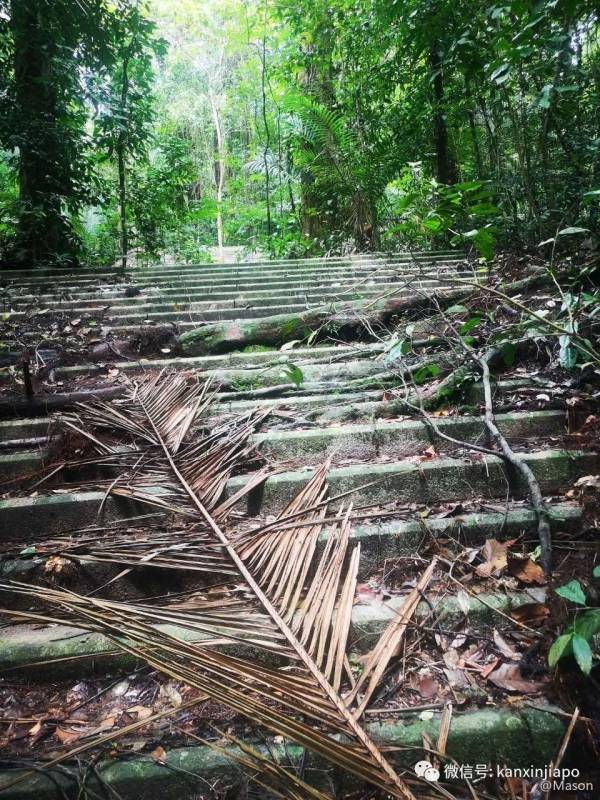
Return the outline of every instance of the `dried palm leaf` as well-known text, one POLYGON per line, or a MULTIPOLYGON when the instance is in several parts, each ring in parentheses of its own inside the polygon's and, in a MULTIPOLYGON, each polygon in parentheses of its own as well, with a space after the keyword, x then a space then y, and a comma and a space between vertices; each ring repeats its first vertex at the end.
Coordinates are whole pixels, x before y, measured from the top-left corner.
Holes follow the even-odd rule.
POLYGON ((56 617, 29 612, 6 612, 14 618, 64 619, 87 630, 101 632, 126 651, 169 676, 181 680, 256 723, 299 744, 394 797, 412 800, 412 792, 390 765, 340 693, 359 556, 358 547, 348 554, 350 508, 339 510, 315 569, 314 562, 327 511, 325 504, 327 463, 320 467, 278 520, 283 528, 230 534, 211 512, 217 505, 231 471, 248 455, 247 438, 264 413, 251 414, 231 432, 216 431, 188 442, 186 438, 198 414, 208 407, 208 388, 162 375, 135 385, 125 403, 82 408, 79 422, 69 421, 95 445, 101 458, 128 470, 111 490, 183 513, 198 523, 197 557, 186 547, 178 554, 182 569, 196 559, 226 576, 235 575, 236 586, 226 605, 216 608, 213 598, 199 594, 182 606, 148 607, 80 596, 71 592, 44 589, 11 582, 0 584, 0 589, 18 592, 56 608, 56 617), (242 639, 258 650, 287 658, 288 669, 266 668, 260 659, 236 658, 211 646, 216 641, 242 639), (157 623, 183 624, 208 638, 208 642, 189 642, 157 623), (98 438, 98 430, 109 431, 118 442, 129 437, 127 450, 98 438))

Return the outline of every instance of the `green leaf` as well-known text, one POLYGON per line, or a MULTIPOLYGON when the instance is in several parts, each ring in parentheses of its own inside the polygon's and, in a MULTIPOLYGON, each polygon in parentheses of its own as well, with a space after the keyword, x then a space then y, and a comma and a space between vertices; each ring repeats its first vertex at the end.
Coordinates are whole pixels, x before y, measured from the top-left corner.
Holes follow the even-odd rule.
POLYGON ((574 632, 589 640, 597 634, 600 630, 600 609, 591 609, 577 614, 572 627, 574 632))
POLYGON ((556 594, 566 599, 579 605, 586 606, 586 597, 578 580, 572 580, 569 582, 559 587, 555 590, 556 594))
POLYGON ((592 666, 592 650, 587 640, 578 634, 574 634, 572 642, 573 654, 581 670, 586 675, 590 673, 592 666))
POLYGON ((540 96, 538 100, 538 107, 545 109, 549 109, 551 102, 551 94, 554 86, 550 84, 546 84, 542 89, 540 96))
POLYGON ((433 233, 437 233, 442 228, 442 224, 441 220, 433 218, 423 220, 422 226, 433 233))
POLYGON ((490 77, 491 81, 497 84, 501 84, 505 82, 510 76, 510 64, 506 63, 493 71, 490 77))
POLYGON ((559 231, 557 235, 559 236, 579 234, 588 233, 590 229, 574 226, 570 226, 559 231))
POLYGON ((408 353, 411 349, 411 345, 410 341, 406 339, 401 339, 403 340, 396 341, 386 354, 384 359, 387 363, 395 360, 403 355, 408 353))
POLYGON ((435 378, 440 372, 440 368, 435 364, 429 364, 422 367, 415 372, 413 376, 415 383, 419 384, 424 382, 431 378, 435 378))
POLYGON ((600 578, 600 565, 599 565, 595 567, 593 571, 593 577, 598 578, 600 578))
POLYGON ((473 316, 462 325, 459 331, 462 335, 468 334, 472 330, 480 324, 481 320, 481 316, 473 316))
POLYGON ((516 349, 514 344, 510 342, 506 342, 502 348, 502 355, 505 366, 509 367, 514 365, 516 356, 516 349))
POLYGON ((559 338, 560 347, 559 358, 560 365, 564 368, 571 369, 576 365, 578 358, 578 352, 571 344, 571 337, 568 335, 561 335, 559 338))
POLYGON ((446 313, 449 314, 461 314, 468 313, 468 309, 463 305, 454 305, 447 309, 446 313))
POLYGON ((563 634, 556 639, 550 648, 548 655, 548 662, 550 667, 553 668, 561 658, 570 652, 570 646, 574 635, 570 633, 568 634, 563 634))
POLYGON ((298 387, 304 382, 304 374, 302 370, 297 366, 291 363, 284 366, 281 372, 282 376, 287 378, 298 387))

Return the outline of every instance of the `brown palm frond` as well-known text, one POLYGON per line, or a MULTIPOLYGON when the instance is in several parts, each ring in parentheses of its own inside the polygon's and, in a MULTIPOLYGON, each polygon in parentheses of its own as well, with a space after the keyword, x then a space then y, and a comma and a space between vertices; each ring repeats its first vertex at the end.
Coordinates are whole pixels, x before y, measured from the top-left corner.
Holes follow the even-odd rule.
MULTIPOLYGON (((198 537, 192 548, 155 547, 156 558, 179 556, 182 570, 190 563, 210 564, 225 580, 234 575, 235 585, 219 609, 211 596, 198 593, 181 605, 149 606, 121 603, 10 582, 0 583, 0 589, 18 592, 57 608, 55 617, 91 631, 101 632, 127 652, 165 674, 189 684, 230 709, 316 753, 338 766, 395 797, 412 800, 413 794, 369 736, 339 691, 347 665, 346 650, 359 556, 358 547, 349 553, 350 509, 339 509, 318 559, 319 541, 324 529, 327 463, 321 466, 279 518, 282 528, 230 533, 210 510, 217 507, 229 475, 251 452, 246 440, 266 412, 251 413, 227 432, 222 429, 188 438, 196 417, 208 408, 208 388, 164 375, 134 385, 126 402, 82 408, 79 421, 69 420, 94 443, 101 458, 111 459, 125 471, 111 489, 150 504, 162 504, 196 520, 198 537), (287 668, 266 667, 260 658, 236 657, 213 648, 218 641, 243 641, 257 651, 286 658, 287 668), (193 630, 209 640, 190 642, 173 632, 173 623, 193 630), (119 444, 111 444, 100 438, 100 432, 109 432, 119 444)), ((16 620, 30 612, 6 612, 16 620)))
POLYGON ((228 732, 221 731, 211 726, 216 733, 230 744, 235 746, 239 752, 230 748, 226 749, 222 746, 216 743, 191 734, 191 737, 233 760, 247 770, 250 781, 268 790, 270 794, 282 800, 331 800, 330 796, 323 793, 308 784, 295 773, 283 768, 273 759, 268 758, 264 754, 228 732))
MULTIPOLYGON (((190 501, 190 493, 174 475, 171 463, 165 460, 165 448, 184 475, 189 488, 208 510, 214 509, 222 498, 228 480, 236 467, 255 458, 255 448, 247 442, 249 437, 269 413, 269 408, 241 415, 210 431, 200 429, 190 443, 183 443, 193 425, 210 407, 217 390, 209 391, 209 383, 190 383, 183 375, 162 373, 132 386, 129 396, 122 401, 80 405, 78 414, 67 414, 62 417, 62 424, 89 440, 97 455, 84 461, 118 471, 118 476, 107 483, 109 492, 174 513, 197 518, 197 509, 190 501)), ((214 516, 220 518, 274 470, 265 468, 237 493, 236 498, 222 503, 214 516)))

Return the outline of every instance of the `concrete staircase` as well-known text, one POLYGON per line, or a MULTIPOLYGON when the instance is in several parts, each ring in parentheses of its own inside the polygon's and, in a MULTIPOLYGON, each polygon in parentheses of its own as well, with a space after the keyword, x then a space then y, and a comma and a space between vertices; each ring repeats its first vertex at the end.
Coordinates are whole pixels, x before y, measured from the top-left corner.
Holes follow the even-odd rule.
MULTIPOLYGON (((392 365, 384 359, 382 344, 330 344, 284 351, 262 350, 193 358, 158 358, 111 362, 110 369, 126 376, 169 368, 227 382, 217 397, 215 421, 263 403, 274 410, 253 439, 260 452, 281 471, 248 496, 246 514, 260 516, 278 513, 307 480, 313 467, 331 457, 330 486, 334 495, 354 489, 354 507, 379 505, 356 521, 351 536, 362 544, 359 580, 366 583, 396 559, 416 559, 435 541, 478 547, 488 538, 522 538, 535 547, 535 518, 526 501, 525 487, 499 458, 479 455, 436 439, 420 419, 375 417, 384 389, 395 385, 392 365), (302 370, 303 384, 276 397, 254 398, 253 393, 288 383, 284 367, 291 362, 302 370), (454 510, 437 514, 448 503, 454 510)), ((140 269, 126 273, 12 273, 2 278, 2 300, 15 343, 27 338, 30 319, 59 314, 63 320, 96 320, 104 334, 120 335, 136 331, 143 325, 172 324, 182 331, 216 319, 247 319, 324 304, 378 297, 456 285, 457 278, 473 277, 473 267, 449 252, 403 256, 380 256, 140 269)), ((82 475, 72 471, 65 474, 72 491, 28 490, 49 454, 47 417, 0 421, 0 542, 9 553, 30 542, 95 523, 105 492, 75 488, 82 475), (23 473, 32 475, 25 484, 14 480, 23 473)), ((447 751, 461 764, 545 765, 552 759, 564 729, 564 716, 537 696, 529 705, 492 705, 483 698, 453 716, 447 751)), ((70 686, 83 675, 113 673, 133 668, 129 656, 112 654, 112 644, 103 637, 58 626, 22 626, 0 629, 0 673, 70 686)), ((582 518, 580 508, 562 497, 578 477, 595 471, 596 454, 564 450, 565 421, 563 412, 539 410, 502 413, 497 418, 506 437, 526 457, 552 507, 552 525, 556 533, 575 534, 582 518)), ((236 784, 240 776, 224 756, 199 747, 172 747, 168 757, 175 770, 167 771, 145 754, 98 766, 104 783, 109 783, 122 798, 198 797, 198 786, 185 773, 199 774, 203 782, 236 784)), ((466 601, 455 593, 428 598, 417 610, 416 621, 490 639, 493 631, 511 627, 511 610, 544 599, 544 589, 485 591, 466 601)), ((407 768, 419 759, 424 734, 435 743, 441 721, 439 708, 428 715, 402 708, 395 717, 373 717, 370 727, 374 738, 400 749, 392 761, 407 768)), ((383 601, 374 596, 354 606, 352 650, 357 657, 367 652, 403 600, 399 595, 383 601)), ((58 797, 73 790, 68 773, 54 772, 51 781, 40 774, 1 793, 8 800, 58 797)), ((105 365, 81 363, 55 369, 54 379, 69 386, 114 385, 105 365)), ((440 429, 460 440, 485 442, 484 425, 478 412, 439 418, 440 429)), ((101 523, 136 517, 142 509, 123 498, 109 497, 103 504, 101 523)), ((43 571, 39 559, 18 562, 8 557, 2 564, 3 575, 36 582, 43 571)), ((86 588, 96 589, 117 571, 97 563, 86 568, 86 588)), ((497 397, 509 399, 528 385, 526 380, 507 379, 496 385, 497 397)), ((128 575, 118 588, 126 597, 143 598, 145 593, 128 575)), ((250 470, 229 480, 226 494, 232 495, 252 477, 250 470)), ((0 372, 0 388, 8 389, 14 375, 0 372)), ((0 770, 0 788, 17 774, 0 770)), ((282 759, 296 750, 273 746, 282 759)), ((468 402, 479 403, 477 387, 468 402)), ((198 636, 190 630, 181 630, 181 637, 198 636)))

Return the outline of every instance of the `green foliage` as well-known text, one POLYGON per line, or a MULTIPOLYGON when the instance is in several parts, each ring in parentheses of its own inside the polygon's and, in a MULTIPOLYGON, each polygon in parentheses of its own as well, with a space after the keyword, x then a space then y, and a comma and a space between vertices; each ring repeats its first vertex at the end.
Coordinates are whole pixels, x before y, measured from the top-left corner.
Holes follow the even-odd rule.
MULTIPOLYGON (((75 0, 0 0, 0 251, 6 263, 113 263, 125 247, 143 259, 205 260, 220 231, 225 243, 284 257, 371 249, 390 250, 455 246, 487 261, 498 246, 531 245, 547 255, 594 245, 600 216, 598 107, 600 98, 597 3, 587 0, 536 3, 409 0, 389 3, 382 0, 276 0, 272 3, 235 0, 102 0, 92 3, 75 0)), ((561 364, 569 368, 585 360, 575 325, 580 306, 564 309, 566 332, 560 343, 561 364)))
MULTIPOLYGON (((600 609, 594 608, 587 608, 587 599, 584 591, 579 581, 574 579, 555 590, 556 594, 580 607, 585 607, 585 611, 576 611, 573 621, 564 632, 553 643, 548 654, 549 666, 554 668, 561 659, 572 656, 584 674, 589 674, 592 668, 593 660, 593 655, 590 643, 595 636, 600 632, 600 609)), ((600 568, 596 567, 593 572, 594 577, 600 577, 600 568)))
POLYGON ((304 374, 300 367, 290 362, 284 365, 280 372, 280 376, 292 383, 298 388, 301 386, 304 381, 304 374))

